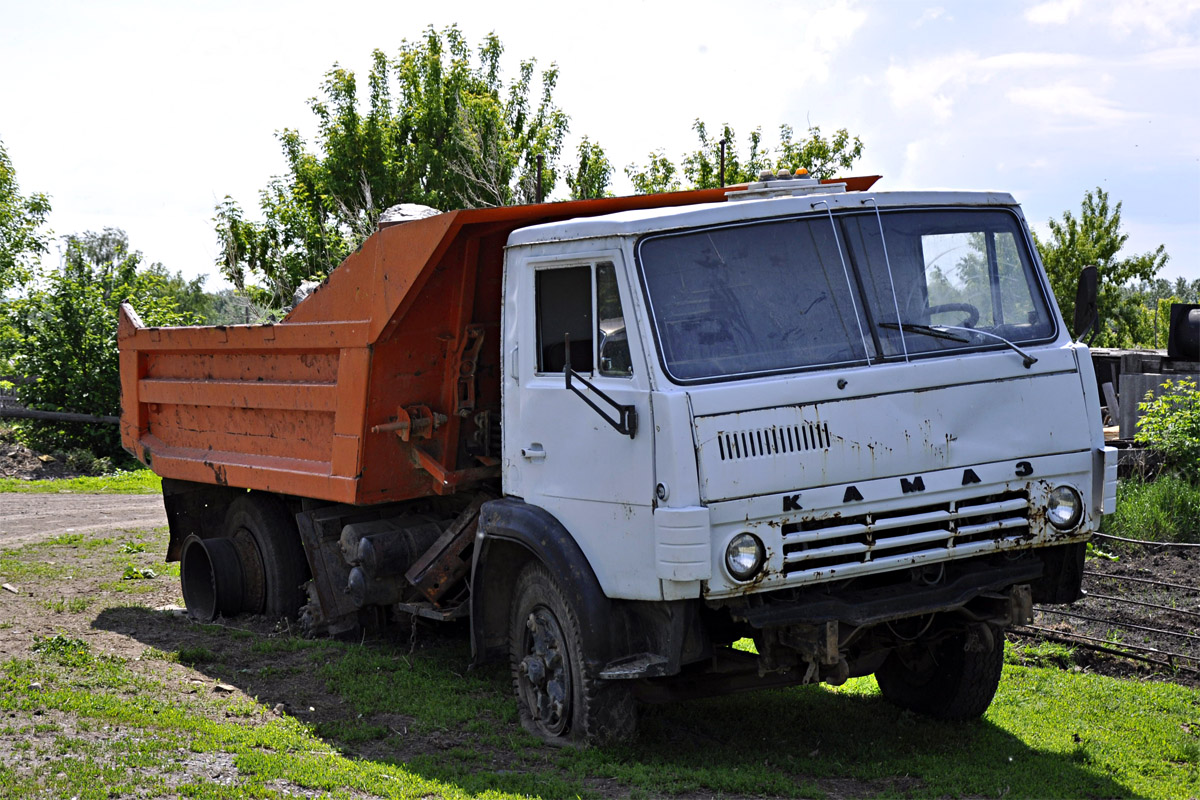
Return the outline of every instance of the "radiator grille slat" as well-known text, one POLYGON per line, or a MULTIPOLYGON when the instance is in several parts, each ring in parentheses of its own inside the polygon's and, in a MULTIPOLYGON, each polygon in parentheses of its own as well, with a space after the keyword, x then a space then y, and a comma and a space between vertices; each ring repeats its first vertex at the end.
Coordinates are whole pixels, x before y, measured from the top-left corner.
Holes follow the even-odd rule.
POLYGON ((959 500, 955 502, 911 507, 881 514, 866 514, 857 517, 802 521, 783 525, 784 574, 800 576, 805 573, 833 571, 871 562, 942 559, 963 548, 974 550, 1022 536, 1029 527, 1029 501, 1026 491, 959 500))

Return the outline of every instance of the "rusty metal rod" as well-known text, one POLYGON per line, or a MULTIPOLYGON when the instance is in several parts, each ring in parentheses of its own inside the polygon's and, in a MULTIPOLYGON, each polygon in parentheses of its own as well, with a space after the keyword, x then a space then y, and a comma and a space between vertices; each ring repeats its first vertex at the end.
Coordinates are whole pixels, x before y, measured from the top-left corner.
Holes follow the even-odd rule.
POLYGON ((1062 611, 1037 606, 1036 610, 1041 613, 1046 613, 1110 625, 1117 628, 1138 630, 1153 633, 1199 641, 1200 636, 1154 628, 1136 624, 1098 618, 1073 612, 1062 611))
POLYGON ((12 407, 0 407, 0 418, 24 418, 56 421, 113 424, 119 424, 119 418, 114 416, 106 416, 69 412, 54 412, 12 407))
POLYGON ((1200 619, 1200 613, 1167 607, 1167 606, 1126 598, 1121 598, 1089 592, 1085 595, 1088 597, 1122 603, 1127 603, 1184 615, 1193 618, 1200 619))
MULTIPOLYGON (((1041 638, 1053 640, 1124 658, 1141 661, 1174 670, 1186 671, 1195 674, 1200 674, 1200 669, 1174 664, 1167 661, 1161 661, 1133 653, 1125 652, 1104 646, 1090 643, 1104 641, 1090 637, 1071 635, 1066 635, 1036 626, 1028 625, 1023 627, 1041 638), (1088 642, 1079 640, 1088 638, 1088 642)), ((1163 653, 1163 651, 1141 648, 1136 648, 1149 652, 1163 653)), ((1179 656, 1188 660, 1196 660, 1189 656, 1179 656)), ((1119 645, 1123 647, 1132 647, 1128 645, 1119 645)))
POLYGON ((1148 546, 1171 547, 1200 548, 1200 544, 1194 543, 1166 542, 1158 542, 1125 538, 1096 532, 1092 535, 1095 537, 1148 546))
MULTIPOLYGON (((1033 625, 1026 625, 1025 628, 1043 633, 1048 633, 1054 635, 1080 639, 1109 646, 1149 653, 1159 654, 1171 658, 1177 658, 1200 663, 1200 659, 1194 656, 1142 646, 1110 641, 1076 633, 1067 634, 1033 625)), ((1117 655, 1127 655, 1118 650, 1117 655)))
POLYGON ((1103 578, 1113 580, 1134 582, 1179 589, 1187 591, 1200 592, 1200 586, 1191 586, 1129 576, 1121 576, 1097 572, 1088 570, 1084 570, 1083 575, 1103 578))

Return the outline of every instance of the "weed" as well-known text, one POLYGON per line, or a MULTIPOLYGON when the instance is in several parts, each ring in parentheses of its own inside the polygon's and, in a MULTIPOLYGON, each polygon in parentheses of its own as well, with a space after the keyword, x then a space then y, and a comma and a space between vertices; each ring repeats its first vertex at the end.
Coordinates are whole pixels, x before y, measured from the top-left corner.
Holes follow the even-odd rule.
POLYGON ((70 638, 59 633, 51 637, 35 636, 32 651, 61 666, 74 667, 89 666, 94 660, 89 643, 76 638, 70 638))
POLYGON ((389 732, 385 726, 365 723, 360 720, 344 721, 336 721, 320 722, 315 726, 314 733, 324 739, 332 739, 345 744, 354 744, 374 740, 386 738, 389 732))
POLYGON ((78 596, 69 599, 65 598, 43 601, 43 606, 54 613, 81 613, 87 609, 91 602, 90 598, 78 596))
POLYGON ((1075 648, 1064 644, 1048 641, 1007 643, 1005 650, 1005 662, 1016 665, 1067 668, 1075 663, 1075 648))
POLYGON ((219 660, 216 654, 210 650, 202 646, 181 648, 173 654, 176 658, 170 659, 189 666, 194 666, 199 664, 215 662, 219 660))
POLYGON ((127 565, 122 575, 122 580, 131 580, 152 579, 157 577, 157 573, 153 570, 149 568, 139 568, 133 565, 127 565))
POLYGON ((141 660, 155 660, 174 663, 179 663, 179 653, 176 651, 167 652, 154 647, 147 647, 142 652, 140 656, 141 660))
POLYGON ((142 542, 124 542, 121 548, 121 552, 125 554, 134 554, 146 552, 149 546, 142 542))

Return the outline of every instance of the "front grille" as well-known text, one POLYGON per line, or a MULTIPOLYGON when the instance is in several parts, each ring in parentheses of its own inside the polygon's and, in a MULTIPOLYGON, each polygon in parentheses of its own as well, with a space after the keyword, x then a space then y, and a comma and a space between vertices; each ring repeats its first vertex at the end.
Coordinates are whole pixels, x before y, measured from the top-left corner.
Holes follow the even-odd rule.
POLYGON ((1018 491, 901 509, 895 511, 785 524, 783 529, 784 574, 796 577, 830 577, 841 571, 861 572, 860 565, 873 564, 876 571, 891 562, 898 568, 917 561, 945 559, 994 548, 998 542, 1029 537, 1029 500, 1026 492, 1018 491))
POLYGON ((827 423, 804 422, 799 424, 738 431, 721 431, 717 437, 721 462, 776 455, 828 448, 832 444, 827 423))

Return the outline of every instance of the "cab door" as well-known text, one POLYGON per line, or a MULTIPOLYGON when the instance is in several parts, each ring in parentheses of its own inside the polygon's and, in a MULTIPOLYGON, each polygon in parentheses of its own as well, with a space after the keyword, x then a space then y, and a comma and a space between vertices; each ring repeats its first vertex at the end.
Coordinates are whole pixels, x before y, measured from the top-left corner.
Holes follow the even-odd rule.
POLYGON ((546 509, 562 523, 582 547, 608 596, 658 600, 661 596, 654 568, 652 509, 654 496, 653 427, 645 354, 632 317, 628 278, 619 251, 559 260, 525 259, 511 252, 506 279, 505 361, 503 437, 505 492, 546 509), (573 376, 569 388, 565 372, 569 364, 573 376))

